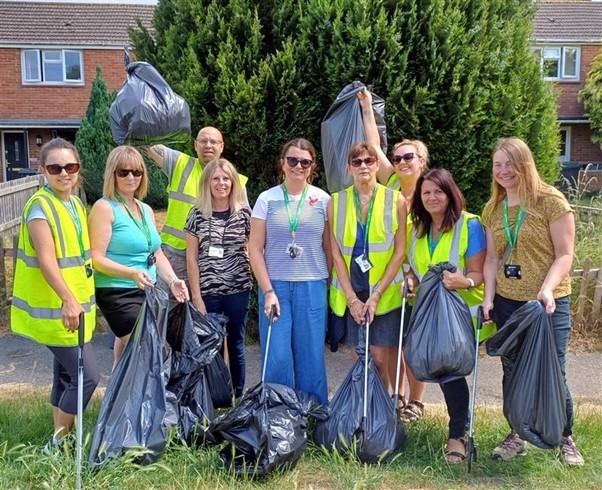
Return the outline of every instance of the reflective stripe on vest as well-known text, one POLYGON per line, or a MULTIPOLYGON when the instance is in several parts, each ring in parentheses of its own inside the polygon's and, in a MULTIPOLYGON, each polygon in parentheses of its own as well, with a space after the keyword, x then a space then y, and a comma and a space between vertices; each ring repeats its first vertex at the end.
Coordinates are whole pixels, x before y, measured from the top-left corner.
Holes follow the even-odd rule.
MULTIPOLYGON (((399 193, 381 185, 377 185, 372 217, 368 239, 369 246, 368 251, 369 258, 373 266, 368 273, 370 289, 375 289, 380 281, 393 254, 395 233, 398 229, 397 212, 397 204, 399 193)), ((353 186, 333 195, 333 223, 331 224, 335 238, 349 271, 357 232, 357 217, 353 195, 353 186)), ((378 304, 376 314, 382 314, 400 307, 401 303, 400 284, 403 280, 403 273, 401 267, 390 285, 382 292, 382 296, 378 304)), ((337 316, 343 316, 346 308, 346 299, 334 268, 330 291, 330 304, 333 311, 337 316)))

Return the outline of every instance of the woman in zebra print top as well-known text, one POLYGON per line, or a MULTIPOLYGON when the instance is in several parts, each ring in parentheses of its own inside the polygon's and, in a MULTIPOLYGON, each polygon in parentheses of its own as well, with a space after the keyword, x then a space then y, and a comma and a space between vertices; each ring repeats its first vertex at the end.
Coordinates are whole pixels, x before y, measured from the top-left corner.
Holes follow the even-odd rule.
POLYGON ((236 397, 242 396, 245 380, 245 363, 244 342, 252 279, 247 251, 247 245, 250 228, 250 210, 246 204, 238 173, 230 162, 224 159, 217 159, 209 163, 205 168, 201 178, 198 201, 189 213, 185 227, 187 234, 187 270, 190 283, 192 303, 203 313, 224 313, 229 319, 227 326, 227 344, 232 380, 236 397))

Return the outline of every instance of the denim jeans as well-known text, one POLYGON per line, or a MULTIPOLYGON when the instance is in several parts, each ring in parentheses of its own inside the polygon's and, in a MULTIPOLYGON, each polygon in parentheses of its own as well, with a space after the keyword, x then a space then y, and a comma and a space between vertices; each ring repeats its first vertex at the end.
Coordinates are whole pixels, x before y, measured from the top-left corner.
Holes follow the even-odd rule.
MULTIPOLYGON (((564 437, 572 435, 572 429, 574 418, 574 414, 572 398, 567 382, 566 373, 566 354, 570 336, 571 329, 570 296, 566 296, 561 298, 555 299, 556 307, 555 311, 552 315, 552 325, 556 350, 564 382, 566 401, 567 423, 563 432, 564 437)), ((512 300, 496 295, 494 299, 494 310, 495 320, 498 326, 503 326, 514 311, 527 302, 512 300)), ((504 387, 511 374, 516 358, 502 356, 503 376, 504 387)))
POLYGON ((208 313, 222 313, 228 317, 228 322, 226 326, 227 336, 227 344, 230 368, 230 372, 234 389, 234 393, 236 398, 240 397, 243 393, 245 382, 245 371, 246 367, 245 356, 245 348, 246 322, 249 309, 250 291, 245 291, 228 295, 207 295, 202 297, 208 313))
MULTIPOLYGON (((286 281, 272 281, 272 286, 278 298, 280 306, 280 315, 272 326, 267 359, 265 381, 284 385, 316 395, 322 405, 326 406, 328 402, 327 378, 324 353, 326 332, 327 311, 326 280, 292 282, 286 281)), ((264 312, 264 294, 259 290, 259 321, 262 356, 262 364, 265 362, 268 332, 268 319, 264 312)))

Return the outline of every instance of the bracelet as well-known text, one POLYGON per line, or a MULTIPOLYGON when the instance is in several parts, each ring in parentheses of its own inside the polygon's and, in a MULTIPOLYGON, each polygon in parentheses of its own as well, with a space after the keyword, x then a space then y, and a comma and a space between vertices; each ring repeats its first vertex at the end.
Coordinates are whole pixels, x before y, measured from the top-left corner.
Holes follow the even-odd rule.
POLYGON ((275 294, 274 289, 269 289, 265 291, 264 294, 265 295, 272 293, 275 294))
POLYGON ((475 287, 475 284, 473 279, 467 276, 466 277, 466 278, 469 282, 469 287, 465 289, 468 290, 469 290, 475 287))
POLYGON ((378 294, 381 298, 382 296, 382 292, 377 288, 375 288, 372 294, 378 294))
POLYGON ((171 288, 174 283, 179 280, 176 276, 175 278, 171 280, 169 284, 169 288, 171 288))
POLYGON ((351 308, 355 303, 359 302, 359 299, 356 297, 349 302, 348 303, 348 307, 351 308))

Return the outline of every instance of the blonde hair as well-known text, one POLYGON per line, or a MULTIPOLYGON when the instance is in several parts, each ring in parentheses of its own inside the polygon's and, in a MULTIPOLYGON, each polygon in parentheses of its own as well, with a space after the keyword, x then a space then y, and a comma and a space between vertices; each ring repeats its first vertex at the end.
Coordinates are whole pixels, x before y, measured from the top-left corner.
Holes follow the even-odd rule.
MULTIPOLYGON (((533 214, 537 214, 534 210, 539 197, 543 195, 562 195, 558 190, 542 181, 538 173, 531 150, 527 144, 519 138, 515 137, 510 137, 506 138, 501 138, 497 143, 492 153, 492 158, 497 151, 501 150, 506 154, 513 169, 517 177, 517 190, 521 207, 528 213, 533 214)), ((491 196, 484 208, 483 212, 483 216, 490 216, 497 205, 503 201, 506 196, 506 190, 492 176, 491 191, 491 196)))
POLYGON ((429 152, 427 146, 422 141, 418 140, 403 139, 402 141, 395 144, 393 148, 392 152, 395 152, 400 146, 409 145, 414 146, 417 152, 417 156, 423 158, 425 162, 424 168, 428 168, 429 160, 429 152))
POLYGON ((229 199, 230 212, 234 213, 240 210, 244 204, 244 195, 238 172, 232 164, 227 159, 219 158, 211 161, 204 167, 200 183, 198 199, 195 205, 203 217, 208 218, 212 216, 213 209, 211 187, 211 181, 216 170, 220 169, 226 173, 230 178, 231 182, 231 189, 229 199))
POLYGON ((146 167, 142 156, 136 148, 126 145, 122 145, 113 149, 107 158, 105 172, 104 172, 103 195, 112 200, 116 200, 115 174, 118 169, 127 168, 142 170, 142 175, 140 183, 134 194, 135 198, 142 200, 147 195, 148 189, 148 176, 146 167))

